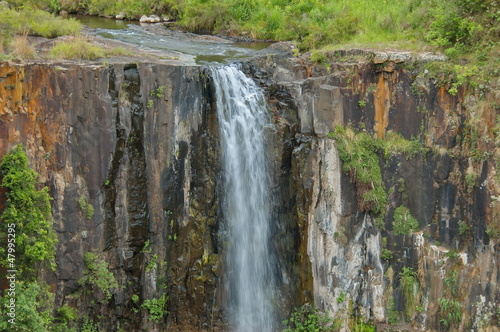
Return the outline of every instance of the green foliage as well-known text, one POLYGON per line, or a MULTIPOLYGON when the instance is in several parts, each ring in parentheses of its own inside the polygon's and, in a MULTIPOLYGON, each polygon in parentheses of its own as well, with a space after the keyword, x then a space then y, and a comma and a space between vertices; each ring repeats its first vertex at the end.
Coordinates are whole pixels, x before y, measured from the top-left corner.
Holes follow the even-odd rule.
POLYGON ((382 248, 380 258, 388 262, 393 259, 393 252, 391 250, 384 248, 382 248))
POLYGON ((146 240, 144 244, 143 249, 142 248, 141 253, 151 253, 152 250, 150 246, 150 240, 146 240))
POLYGON ((472 77, 479 74, 479 70, 477 66, 473 65, 465 66, 455 65, 454 68, 455 74, 453 80, 452 87, 447 91, 452 95, 456 95, 458 92, 458 88, 466 83, 472 84, 473 86, 477 84, 471 80, 471 76, 472 77))
POLYGON ((381 144, 383 151, 385 157, 387 158, 391 155, 396 154, 402 154, 408 159, 412 158, 425 150, 423 146, 418 139, 415 138, 410 140, 405 139, 401 134, 392 131, 388 131, 385 136, 384 140, 381 140, 381 144))
POLYGON ((389 324, 393 325, 397 323, 399 320, 399 314, 395 308, 395 303, 394 298, 392 295, 389 300, 389 304, 387 312, 387 319, 389 323, 389 324))
POLYGON ((147 107, 148 109, 152 109, 154 105, 154 103, 152 99, 148 99, 147 103, 147 107))
POLYGON ((104 303, 109 301, 112 295, 111 290, 118 287, 118 285, 112 272, 109 270, 107 262, 99 258, 98 254, 90 252, 86 252, 84 255, 84 262, 87 269, 84 271, 84 275, 78 282, 80 285, 89 287, 90 290, 94 292, 99 292, 102 294, 100 302, 104 303))
POLYGON ((95 322, 87 317, 84 317, 80 331, 81 332, 99 332, 99 327, 97 323, 93 323, 95 322))
MULTIPOLYGON (((42 287, 37 281, 22 283, 24 282, 16 282, 16 292, 15 296, 16 302, 16 315, 15 326, 8 322, 9 317, 4 314, 0 315, 0 331, 26 332, 31 331, 41 331, 39 332, 49 331, 52 322, 51 309, 51 296, 46 287, 42 287)), ((11 297, 5 296, 0 299, 0 305, 3 311, 11 297)))
POLYGON ((410 233, 419 229, 419 225, 417 220, 411 215, 409 209, 404 206, 400 206, 395 209, 393 219, 394 217, 393 226, 393 233, 396 235, 410 234, 410 233))
POLYGON ((451 250, 446 253, 445 252, 445 257, 449 258, 449 259, 454 261, 458 259, 459 257, 458 252, 454 250, 451 250))
POLYGON ((457 298, 458 294, 458 276, 456 271, 453 270, 449 272, 444 281, 445 287, 445 296, 438 299, 438 307, 439 321, 442 326, 446 328, 452 327, 456 327, 460 323, 462 319, 462 308, 460 303, 457 298))
POLYGON ((358 101, 358 105, 362 108, 366 106, 367 102, 363 100, 359 100, 361 101, 358 101))
POLYGON ((459 221, 458 223, 459 229, 459 235, 463 237, 464 236, 468 235, 470 232, 470 227, 467 222, 463 221, 459 221))
MULTIPOLYGON (((40 190, 36 190, 38 173, 29 168, 27 157, 23 146, 19 145, 4 156, 0 164, 0 171, 3 177, 2 186, 7 190, 5 208, 0 218, 0 236, 6 244, 9 226, 16 225, 10 228, 15 229, 15 264, 18 271, 24 272, 23 277, 28 278, 34 276, 36 267, 41 263, 48 264, 53 270, 55 266, 54 262, 55 248, 57 237, 52 227, 52 219, 49 193, 46 187, 40 190)), ((8 257, 7 246, 2 246, 0 250, 2 266, 8 266, 8 257)))
POLYGON ((78 199, 77 201, 79 205, 80 209, 86 216, 87 220, 93 219, 92 218, 94 214, 94 208, 92 204, 88 203, 86 197, 83 195, 81 195, 78 199))
POLYGON ((354 325, 351 330, 353 332, 375 332, 376 330, 375 326, 369 323, 366 323, 360 320, 358 320, 354 325))
POLYGON ((491 239, 496 239, 500 238, 500 232, 496 226, 492 225, 488 225, 488 226, 485 232, 491 239))
POLYGON ((64 19, 39 9, 34 9, 30 7, 23 6, 22 10, 6 9, 0 9, 0 32, 9 39, 15 34, 19 34, 23 32, 27 32, 32 35, 34 35, 51 38, 71 34, 79 34, 82 26, 79 22, 74 19, 64 19))
POLYGON ((439 319, 440 324, 446 328, 456 326, 461 322, 462 318, 462 308, 460 303, 456 300, 445 298, 438 298, 439 313, 440 321, 439 319))
POLYGON ((151 256, 151 258, 146 267, 146 272, 150 272, 153 269, 157 267, 157 254, 155 254, 151 256))
POLYGON ((341 291, 341 292, 339 296, 338 298, 337 296, 336 302, 339 304, 345 302, 346 297, 346 293, 345 291, 341 291))
POLYGON ((343 162, 343 170, 348 173, 355 182, 358 190, 358 207, 362 211, 370 212, 376 215, 384 212, 387 200, 387 196, 384 183, 383 184, 379 159, 376 153, 379 149, 378 140, 371 137, 365 132, 356 132, 350 127, 343 128, 339 126, 328 136, 337 140, 337 146, 340 158, 343 162))
POLYGON ((343 162, 344 171, 349 174, 356 184, 358 193, 358 208, 362 211, 368 211, 375 215, 384 213, 387 200, 387 194, 382 178, 379 157, 381 153, 387 158, 394 154, 403 154, 406 158, 410 158, 423 151, 422 144, 417 140, 406 140, 399 134, 391 132, 387 133, 384 139, 373 138, 367 132, 357 132, 352 128, 348 126, 345 128, 339 126, 327 136, 336 140, 340 158, 343 162))
POLYGON ((296 308, 294 312, 291 315, 289 319, 283 321, 284 328, 281 332, 318 332, 337 331, 339 327, 326 313, 322 313, 315 308, 309 304, 305 304, 299 308, 296 308))
POLYGON ((418 278, 416 272, 410 267, 403 267, 401 272, 399 275, 400 286, 399 286, 402 293, 404 295, 405 301, 406 317, 408 321, 412 320, 416 305, 419 303, 419 299, 420 295, 418 278))
POLYGON ((149 319, 154 322, 157 323, 162 319, 165 314, 168 314, 168 311, 166 311, 165 307, 169 297, 164 294, 159 298, 155 298, 150 300, 145 300, 142 306, 144 309, 148 310, 149 314, 149 319))
POLYGON ((376 217, 374 220, 374 225, 381 231, 385 230, 385 222, 383 218, 384 217, 376 217))
POLYGON ((164 96, 164 92, 165 88, 164 86, 160 86, 150 92, 150 96, 154 96, 158 98, 162 98, 164 96))
POLYGON ((73 39, 57 42, 51 50, 49 54, 52 58, 72 59, 95 60, 99 58, 109 57, 119 55, 127 55, 131 53, 120 47, 108 50, 96 45, 82 37, 74 37, 73 39))
POLYGON ((69 323, 77 320, 78 318, 78 310, 67 306, 63 306, 58 309, 57 310, 57 319, 61 322, 65 323, 69 323))

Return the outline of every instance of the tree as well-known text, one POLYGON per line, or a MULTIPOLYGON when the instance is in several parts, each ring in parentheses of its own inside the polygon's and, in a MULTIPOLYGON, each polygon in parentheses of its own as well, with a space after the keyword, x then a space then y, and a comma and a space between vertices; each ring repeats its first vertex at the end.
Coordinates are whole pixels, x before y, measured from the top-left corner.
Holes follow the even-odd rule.
MULTIPOLYGON (((0 218, 0 238, 5 239, 9 231, 15 230, 15 265, 15 269, 22 273, 24 278, 36 277, 36 269, 39 269, 41 264, 47 264, 50 268, 54 269, 55 246, 57 242, 57 238, 52 226, 52 219, 50 201, 51 199, 46 186, 40 190, 36 189, 38 174, 29 167, 24 147, 20 144, 4 156, 0 164, 0 174, 3 178, 2 185, 6 190, 6 202, 4 211, 0 218)), ((6 267, 14 261, 8 260, 6 245, 0 248, 0 263, 6 267)))

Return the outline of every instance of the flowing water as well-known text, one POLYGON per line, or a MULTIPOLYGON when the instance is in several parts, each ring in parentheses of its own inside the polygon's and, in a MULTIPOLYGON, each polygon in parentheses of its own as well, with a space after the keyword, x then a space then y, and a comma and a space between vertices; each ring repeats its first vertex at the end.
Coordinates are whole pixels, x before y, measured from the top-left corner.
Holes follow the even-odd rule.
POLYGON ((232 60, 258 55, 275 53, 277 51, 269 48, 263 53, 259 51, 271 45, 269 43, 263 42, 241 43, 237 43, 212 36, 206 36, 180 32, 168 29, 160 24, 145 24, 141 25, 137 22, 124 21, 90 16, 74 16, 77 20, 93 29, 92 33, 108 39, 112 39, 134 45, 146 49, 165 51, 178 56, 185 61, 190 59, 197 64, 203 64, 226 63, 232 60))
POLYGON ((234 330, 238 332, 268 332, 273 330, 274 320, 272 301, 274 294, 274 284, 271 260, 270 239, 270 182, 269 167, 266 154, 264 131, 270 122, 264 97, 255 83, 234 66, 225 66, 211 68, 216 94, 216 99, 223 157, 224 191, 224 201, 223 210, 228 238, 228 245, 226 259, 227 281, 226 285, 229 295, 227 306, 235 324, 234 330))

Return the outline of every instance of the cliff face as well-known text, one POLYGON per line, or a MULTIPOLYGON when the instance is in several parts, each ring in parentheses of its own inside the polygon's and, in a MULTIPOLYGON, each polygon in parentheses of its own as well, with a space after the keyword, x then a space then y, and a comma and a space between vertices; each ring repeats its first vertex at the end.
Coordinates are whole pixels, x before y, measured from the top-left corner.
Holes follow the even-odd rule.
MULTIPOLYGON (((332 59, 327 67, 311 65, 304 60, 280 56, 255 59, 244 64, 243 70, 261 84, 267 95, 275 124, 267 133, 273 168, 273 235, 281 290, 280 315, 285 318, 293 306, 311 301, 346 321, 355 315, 383 324, 400 311, 399 328, 405 314, 408 321, 435 330, 443 326, 438 300, 446 296, 449 283, 455 283, 460 295, 446 298, 461 303, 462 320, 454 325, 463 329, 499 325, 496 305, 500 300, 498 230, 499 226, 494 154, 482 153, 495 150, 494 125, 498 110, 493 103, 478 103, 475 95, 462 90, 454 97, 423 72, 411 68, 425 59, 398 54, 345 53, 332 59), (400 133, 406 138, 419 137, 429 149, 411 157, 396 153, 387 158, 379 155, 382 175, 388 194, 388 204, 381 222, 357 206, 358 187, 344 171, 337 149, 337 142, 327 136, 338 125, 348 125, 384 138, 390 130, 400 133), (393 211, 402 204, 418 219, 419 230, 407 235, 393 234, 393 211), (400 283, 403 267, 413 267, 417 281, 415 310, 410 309, 400 283)), ((224 330, 224 243, 220 239, 220 151, 211 77, 200 67, 147 63, 79 64, 37 64, 15 65, 3 63, 0 70, 0 157, 19 142, 26 145, 30 161, 53 196, 54 226, 59 236, 56 273, 46 272, 46 277, 55 293, 56 305, 69 304, 99 323, 104 330, 164 330, 224 330), (93 252, 109 264, 118 284, 108 302, 101 292, 78 283, 85 271, 84 253, 93 252), (168 314, 155 325, 141 303, 168 294, 168 314)), ((495 100, 494 92, 486 92, 484 100, 495 100)))
POLYGON ((377 53, 361 51, 337 51, 323 66, 312 66, 299 58, 256 59, 253 64, 265 71, 250 71, 270 93, 271 104, 279 121, 285 122, 289 135, 289 154, 282 160, 290 163, 291 186, 301 250, 300 266, 311 271, 301 276, 303 288, 313 295, 316 306, 329 310, 345 321, 354 314, 379 323, 380 327, 398 330, 419 327, 436 330, 445 328, 468 329, 498 328, 499 275, 498 232, 499 227, 496 176, 496 126, 494 118, 498 117, 498 91, 460 88, 456 96, 449 94, 451 83, 440 77, 434 78, 424 65, 436 57, 406 53, 377 53), (362 133, 388 140, 394 133, 423 142, 424 149, 412 155, 397 152, 397 147, 389 145, 389 153, 378 153, 382 177, 388 195, 386 208, 378 217, 365 213, 359 198, 361 189, 355 180, 356 174, 344 172, 337 148, 337 142, 329 137, 338 125, 349 126, 362 133), (408 234, 395 235, 395 209, 404 205, 418 222, 418 228, 408 234), (444 307, 446 301, 460 303, 461 319, 450 319, 448 309, 444 307), (405 294, 405 276, 413 274, 411 295, 405 294), (382 323, 392 321, 392 327, 382 323))

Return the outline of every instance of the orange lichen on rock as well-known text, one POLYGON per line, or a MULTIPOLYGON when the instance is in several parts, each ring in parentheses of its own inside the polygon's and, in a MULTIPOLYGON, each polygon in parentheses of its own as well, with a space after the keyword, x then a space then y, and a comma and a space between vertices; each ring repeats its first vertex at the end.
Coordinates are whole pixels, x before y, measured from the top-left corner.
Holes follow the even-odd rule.
POLYGON ((388 81, 384 78, 384 74, 380 74, 379 77, 375 94, 374 104, 375 108, 375 130, 379 138, 383 138, 385 136, 385 132, 389 122, 390 97, 391 93, 389 88, 388 81))

